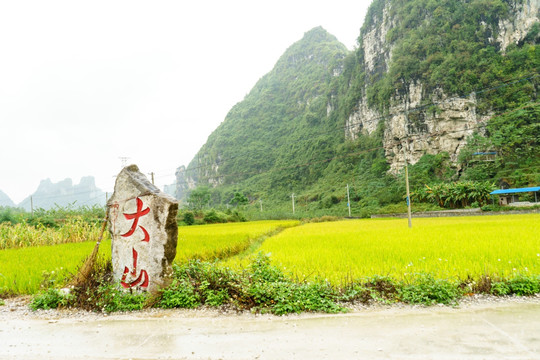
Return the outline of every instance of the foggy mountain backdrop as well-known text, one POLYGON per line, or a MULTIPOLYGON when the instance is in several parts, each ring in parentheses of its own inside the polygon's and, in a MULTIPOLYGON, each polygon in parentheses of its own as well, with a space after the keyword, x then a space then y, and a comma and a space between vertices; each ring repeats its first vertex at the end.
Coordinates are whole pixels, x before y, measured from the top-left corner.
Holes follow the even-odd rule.
POLYGON ((94 178, 93 176, 82 177, 79 184, 73 184, 72 180, 68 178, 55 184, 49 179, 42 180, 36 191, 16 206, 30 211, 32 207, 36 209, 40 208, 48 210, 57 206, 62 207, 71 207, 76 208, 86 206, 91 207, 95 205, 104 206, 106 201, 106 193, 96 187, 94 178))

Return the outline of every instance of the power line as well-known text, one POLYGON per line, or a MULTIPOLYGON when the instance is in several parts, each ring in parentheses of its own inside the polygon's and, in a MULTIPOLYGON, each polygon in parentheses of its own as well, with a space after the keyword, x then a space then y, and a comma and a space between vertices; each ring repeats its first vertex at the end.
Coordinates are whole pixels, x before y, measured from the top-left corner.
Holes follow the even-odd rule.
MULTIPOLYGON (((515 169, 510 169, 504 170, 497 172, 497 174, 506 173, 510 173, 516 171, 520 171, 524 170, 535 169, 540 168, 540 166, 532 166, 530 167, 521 168, 515 169)), ((528 173, 526 174, 522 174, 525 175, 531 175, 528 173)))
POLYGON ((250 175, 254 175, 265 174, 270 172, 279 171, 302 168, 317 164, 329 162, 336 159, 357 156, 374 151, 384 149, 384 147, 380 146, 378 147, 364 150, 356 152, 343 155, 336 156, 329 158, 323 159, 301 164, 297 164, 278 168, 274 168, 264 171, 256 170, 258 171, 250 171, 233 173, 220 175, 208 176, 201 178, 206 180, 234 176, 250 175))
POLYGON ((505 176, 501 176, 502 179, 518 179, 524 177, 538 175, 540 175, 540 173, 536 172, 534 173, 527 173, 520 175, 505 176))
MULTIPOLYGON (((97 200, 106 196, 106 193, 104 193, 98 196, 93 197, 87 200, 80 203, 80 205, 84 205, 88 204, 92 202, 95 204, 95 200, 97 200)), ((103 200, 105 200, 104 198, 103 200)))
MULTIPOLYGON (((35 195, 35 193, 29 196, 32 196, 34 200, 54 199, 61 198, 67 198, 80 195, 89 194, 101 191, 103 194, 106 193, 100 190, 88 190, 88 191, 69 193, 71 194, 57 194, 39 195, 35 195)), ((25 200, 29 198, 28 196, 25 200)))

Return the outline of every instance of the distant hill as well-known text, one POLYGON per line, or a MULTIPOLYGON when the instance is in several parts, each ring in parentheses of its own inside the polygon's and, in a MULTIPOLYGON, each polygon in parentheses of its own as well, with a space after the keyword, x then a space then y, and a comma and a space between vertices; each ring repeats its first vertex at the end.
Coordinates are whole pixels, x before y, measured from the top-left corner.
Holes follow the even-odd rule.
POLYGON ((221 197, 224 202, 234 194, 234 188, 241 183, 243 188, 255 183, 250 193, 288 190, 296 186, 309 184, 321 176, 325 166, 315 165, 311 168, 298 169, 292 175, 290 171, 277 171, 281 168, 299 163, 316 162, 335 155, 334 149, 343 133, 336 128, 335 117, 327 105, 333 82, 342 72, 344 59, 348 52, 342 43, 320 26, 305 33, 303 38, 289 47, 280 58, 272 71, 261 78, 243 101, 234 106, 221 124, 210 136, 195 158, 186 169, 180 167, 177 171, 177 195, 198 184, 206 184, 229 189, 221 197), (270 174, 258 175, 269 170, 270 174))
POLYGON ((56 205, 63 207, 71 206, 75 208, 83 206, 91 206, 96 205, 105 206, 105 198, 106 194, 95 185, 95 180, 93 176, 82 177, 79 184, 73 184, 72 180, 68 178, 55 184, 49 179, 42 180, 38 188, 34 193, 23 200, 18 206, 28 211, 31 211, 31 205, 35 209, 39 208, 48 209, 54 208, 56 205))
POLYGON ((11 199, 3 192, 0 189, 0 206, 9 207, 15 207, 15 205, 11 199))

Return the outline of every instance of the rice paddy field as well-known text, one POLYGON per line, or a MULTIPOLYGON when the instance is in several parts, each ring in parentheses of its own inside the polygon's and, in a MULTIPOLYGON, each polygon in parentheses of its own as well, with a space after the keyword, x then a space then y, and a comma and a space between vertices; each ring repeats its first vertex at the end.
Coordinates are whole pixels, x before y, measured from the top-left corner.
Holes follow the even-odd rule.
MULTIPOLYGON (((0 225, 0 250, 0 268, 0 294, 29 294, 37 292, 45 278, 60 282, 65 277, 75 273, 93 249, 100 232, 100 225, 90 226, 82 222, 76 226, 68 222, 66 226, 57 229, 31 226, 26 224, 9 225, 5 224, 0 225)), ((183 262, 193 259, 212 261, 234 255, 247 249, 253 244, 285 228, 298 225, 298 220, 290 221, 259 221, 247 223, 236 223, 183 227, 179 228, 176 262, 183 262)), ((111 251, 110 239, 102 242, 100 246, 100 253, 105 260, 110 259, 111 251)))
MULTIPOLYGON (((289 229, 265 241, 259 250, 271 254, 271 262, 301 279, 325 279, 336 284, 343 284, 357 279, 380 275, 402 280, 420 273, 428 273, 437 278, 465 280, 469 277, 476 279, 484 275, 503 278, 511 278, 519 274, 540 275, 540 214, 436 218, 423 218, 413 219, 413 227, 409 230, 406 219, 376 219, 332 222, 328 223, 312 223, 289 229)), ((238 265, 231 261, 230 266, 238 265)))
MULTIPOLYGON (((407 219, 373 219, 301 224, 297 221, 263 221, 183 227, 179 228, 176 262, 182 263, 192 259, 214 261, 220 259, 224 266, 239 268, 247 265, 251 254, 262 252, 269 255, 273 265, 279 266, 292 276, 309 280, 322 279, 338 285, 373 276, 388 276, 400 281, 418 273, 428 273, 438 278, 451 279, 479 278, 485 275, 503 278, 511 278, 520 274, 540 276, 540 214, 514 215, 413 219, 413 229, 407 228, 407 219)), ((38 292, 44 276, 60 280, 70 273, 74 273, 93 249, 96 240, 46 246, 49 240, 42 241, 38 230, 29 238, 36 238, 24 246, 12 246, 0 251, 0 294, 28 294, 38 292)), ((5 230, 0 233, 0 244, 17 243, 12 232, 5 230)), ((110 257, 110 241, 103 241, 99 251, 105 258, 110 257)), ((89 239, 96 230, 92 228, 72 239, 89 239)), ((42 229, 45 238, 51 229, 42 229)), ((60 242, 67 242, 64 236, 59 236, 60 242)), ((79 234, 72 228, 71 233, 79 234)))
POLYGON ((268 221, 258 221, 243 223, 235 223, 189 226, 179 227, 176 262, 184 262, 193 259, 205 260, 212 261, 216 259, 223 259, 242 252, 248 249, 253 243, 262 241, 261 237, 266 237, 276 233, 283 229, 299 225, 300 222, 296 220, 272 220, 268 221))
MULTIPOLYGON (((95 242, 88 242, 62 244, 50 246, 40 246, 0 250, 0 296, 3 292, 8 295, 31 294, 38 292, 42 284, 46 281, 55 281, 61 284, 64 279, 76 273, 78 269, 93 250, 95 242)), ((100 248, 100 253, 110 258, 111 248, 110 239, 101 243, 100 248)))
POLYGON ((0 223, 0 250, 26 247, 50 245, 91 241, 96 242, 99 236, 101 227, 95 224, 93 225, 86 222, 82 218, 74 217, 64 222, 60 228, 46 227, 42 225, 34 226, 24 223, 13 224, 5 223, 0 223))

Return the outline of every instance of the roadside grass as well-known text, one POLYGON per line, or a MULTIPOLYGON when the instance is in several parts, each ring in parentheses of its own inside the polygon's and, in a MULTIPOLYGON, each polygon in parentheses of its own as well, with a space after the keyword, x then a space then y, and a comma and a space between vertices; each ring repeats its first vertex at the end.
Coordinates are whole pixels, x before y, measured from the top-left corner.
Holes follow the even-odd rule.
MULTIPOLYGON (((389 304, 400 301, 405 303, 428 305, 438 304, 456 305, 465 290, 456 283, 445 280, 436 279, 427 273, 417 277, 414 282, 405 283, 382 277, 375 277, 340 288, 324 282, 297 282, 290 278, 279 268, 271 264, 269 256, 259 253, 247 267, 240 271, 222 267, 214 263, 195 260, 182 264, 173 264, 173 272, 170 285, 154 294, 125 291, 111 281, 110 262, 96 269, 83 285, 66 294, 55 288, 49 288, 34 297, 30 305, 32 309, 46 309, 62 307, 77 307, 96 311, 109 312, 138 310, 149 307, 164 308, 195 308, 206 306, 280 315, 291 313, 310 312, 322 312, 335 313, 348 311, 347 306, 356 303, 370 304, 374 302, 389 304)), ((538 277, 522 278, 500 283, 509 290, 507 294, 524 295, 531 295, 539 291, 540 281, 538 277)))

